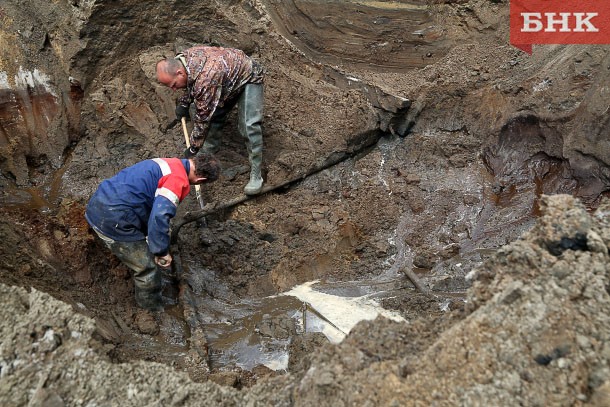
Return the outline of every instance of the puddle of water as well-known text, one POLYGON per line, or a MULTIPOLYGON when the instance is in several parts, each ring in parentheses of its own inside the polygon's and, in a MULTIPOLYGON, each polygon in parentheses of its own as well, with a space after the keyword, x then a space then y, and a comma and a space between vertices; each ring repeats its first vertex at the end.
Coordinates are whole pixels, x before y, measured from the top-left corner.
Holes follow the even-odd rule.
POLYGON ((376 282, 367 282, 322 283, 316 280, 294 287, 289 291, 256 301, 251 301, 235 304, 205 295, 197 297, 196 309, 201 313, 199 320, 208 342, 210 368, 218 368, 234 365, 248 371, 261 364, 273 370, 280 371, 287 370, 289 361, 289 348, 293 337, 300 334, 318 332, 324 334, 330 342, 340 343, 354 326, 362 320, 371 320, 380 315, 398 321, 406 321, 397 313, 383 309, 373 297, 381 298, 393 295, 392 290, 396 289, 398 281, 376 282))
POLYGON ((197 304, 197 309, 208 316, 204 316, 202 326, 208 342, 210 368, 216 368, 229 365, 234 365, 246 370, 250 370, 259 365, 263 365, 273 370, 286 370, 288 366, 288 349, 292 336, 302 332, 302 303, 293 297, 268 297, 257 301, 253 301, 236 304, 229 304, 217 299, 210 298, 204 299, 197 304), (211 311, 215 318, 208 318, 211 311))
POLYGON ((312 287, 319 281, 313 281, 295 287, 289 291, 280 295, 293 296, 307 304, 307 309, 313 310, 321 320, 325 321, 328 327, 323 327, 322 331, 330 341, 336 343, 341 342, 344 338, 358 322, 365 320, 372 320, 376 318, 380 315, 393 320, 407 322, 398 313, 384 309, 374 300, 367 295, 363 296, 351 297, 330 294, 316 290, 312 287))
MULTIPOLYGON (((153 354, 156 361, 180 365, 187 357, 189 350, 193 345, 189 339, 193 328, 203 330, 208 348, 208 364, 211 369, 238 368, 249 371, 261 365, 275 371, 288 371, 291 345, 294 337, 308 333, 321 333, 332 343, 340 343, 359 321, 372 320, 381 315, 392 320, 408 322, 397 312, 387 310, 380 306, 381 301, 395 297, 404 290, 405 277, 399 276, 389 279, 385 275, 372 280, 337 282, 313 281, 294 287, 290 290, 280 294, 255 300, 239 301, 232 295, 226 295, 222 286, 199 286, 190 298, 196 311, 196 318, 186 321, 182 304, 169 304, 177 293, 163 292, 168 302, 159 324, 160 331, 156 336, 138 335, 126 339, 122 346, 124 352, 141 354, 145 358, 153 354)), ((196 276, 207 275, 204 279, 209 282, 215 280, 214 273, 206 271, 205 273, 195 273, 196 276)), ((439 306, 449 307, 450 298, 439 306)), ((198 280, 188 278, 189 284, 198 280)))

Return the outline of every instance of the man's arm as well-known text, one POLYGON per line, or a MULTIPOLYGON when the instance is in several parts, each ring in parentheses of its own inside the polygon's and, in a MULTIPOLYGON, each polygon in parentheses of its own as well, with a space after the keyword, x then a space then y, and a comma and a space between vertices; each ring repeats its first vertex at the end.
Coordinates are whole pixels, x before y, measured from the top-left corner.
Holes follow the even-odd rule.
POLYGON ((154 201, 151 213, 149 217, 148 226, 148 243, 149 249, 154 256, 158 264, 164 267, 168 267, 171 262, 171 256, 169 255, 170 237, 169 231, 171 219, 175 216, 177 207, 170 199, 162 195, 157 195, 154 201), (159 263, 158 259, 164 259, 169 264, 165 265, 159 263))
POLYGON ((208 132, 211 120, 220 102, 222 95, 222 85, 224 78, 224 72, 216 72, 206 77, 202 75, 195 83, 192 90, 193 101, 195 105, 196 112, 193 118, 193 130, 190 135, 190 141, 191 145, 197 148, 201 148, 204 142, 208 132))

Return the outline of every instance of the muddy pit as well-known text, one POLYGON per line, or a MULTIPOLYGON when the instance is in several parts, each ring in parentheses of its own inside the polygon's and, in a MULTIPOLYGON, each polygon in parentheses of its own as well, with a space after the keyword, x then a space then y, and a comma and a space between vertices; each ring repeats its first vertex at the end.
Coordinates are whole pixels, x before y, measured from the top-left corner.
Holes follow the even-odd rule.
MULTIPOLYGON (((604 46, 539 47, 531 58, 507 45, 508 3, 484 1, 450 2, 288 1, 220 2, 216 5, 159 4, 147 11, 134 2, 61 3, 56 10, 32 1, 30 16, 13 1, 0 6, 0 16, 10 29, 0 29, 0 43, 17 38, 6 52, 24 66, 18 69, 4 56, 0 61, 0 122, 2 229, 1 283, 39 290, 69 304, 75 312, 95 319, 94 339, 113 363, 159 362, 188 375, 194 382, 212 382, 239 389, 306 375, 313 361, 340 343, 357 344, 370 355, 394 354, 400 346, 416 355, 435 344, 440 334, 467 316, 470 275, 504 246, 531 230, 541 213, 541 196, 566 193, 577 197, 593 213, 609 189, 606 109, 610 59, 604 46), (156 58, 197 42, 241 47, 266 65, 264 179, 273 190, 180 226, 174 246, 175 268, 164 276, 164 312, 152 314, 135 308, 130 273, 95 240, 82 215, 87 199, 100 181, 140 159, 180 154, 184 146, 180 127, 165 128, 172 119, 174 94, 155 83, 151 74, 156 58), (373 334, 362 327, 380 315, 388 321, 373 334), (410 344, 378 337, 385 332, 410 339, 410 344), (415 273, 427 292, 418 291, 407 274, 415 273), (55 22, 45 33, 35 22, 55 22), (23 74, 34 67, 46 75, 23 74)), ((236 119, 230 116, 219 157, 224 165, 221 179, 204 190, 204 201, 222 204, 239 198, 248 173, 246 149, 236 130, 236 119)), ((199 206, 192 195, 182 205, 175 221, 188 218, 199 206)), ((399 370, 407 377, 412 361, 402 360, 399 370)))

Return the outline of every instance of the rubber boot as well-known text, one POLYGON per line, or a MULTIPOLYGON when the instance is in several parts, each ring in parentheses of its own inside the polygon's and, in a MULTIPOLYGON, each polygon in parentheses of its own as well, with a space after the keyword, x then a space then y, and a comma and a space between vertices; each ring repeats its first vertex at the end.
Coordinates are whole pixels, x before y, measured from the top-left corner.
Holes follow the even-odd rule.
POLYGON ((216 154, 219 150, 221 145, 221 141, 222 129, 224 125, 224 120, 217 120, 213 119, 210 125, 210 127, 204 143, 202 149, 205 153, 216 154))
POLYGON ((263 107, 263 84, 247 84, 244 89, 240 97, 238 104, 238 126, 240 134, 247 140, 246 144, 249 156, 250 167, 250 179, 244 190, 245 195, 256 195, 262 190, 263 180, 261 171, 263 142, 262 133, 263 107))
POLYGON ((135 299, 138 306, 145 309, 153 311, 158 311, 163 309, 162 302, 162 283, 161 274, 154 260, 154 256, 150 253, 146 240, 131 242, 115 242, 112 252, 126 265, 133 270, 133 275, 135 290, 135 299))
POLYGON ((132 270, 133 274, 135 289, 135 297, 137 305, 146 309, 156 311, 163 309, 162 302, 162 287, 161 274, 154 260, 154 256, 150 253, 146 240, 123 242, 116 241, 104 235, 94 227, 95 232, 114 255, 118 257, 122 263, 132 270))
POLYGON ((162 296, 162 291, 161 274, 156 266, 155 267, 146 269, 142 272, 134 274, 135 298, 137 305, 142 308, 152 311, 159 311, 163 309, 162 296))
POLYGON ((261 172, 262 154, 254 155, 251 153, 249 156, 250 165, 251 165, 250 175, 250 179, 248 183, 243 190, 246 195, 254 195, 258 194, 262 190, 263 180, 261 172))

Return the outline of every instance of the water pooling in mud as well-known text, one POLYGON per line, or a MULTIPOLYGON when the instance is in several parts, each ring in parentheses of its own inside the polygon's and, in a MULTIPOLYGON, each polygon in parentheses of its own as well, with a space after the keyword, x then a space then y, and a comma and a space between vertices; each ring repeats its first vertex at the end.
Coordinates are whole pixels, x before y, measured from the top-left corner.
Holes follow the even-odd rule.
MULTIPOLYGON (((339 343, 359 321, 373 319, 380 315, 399 321, 405 321, 398 313, 383 309, 379 304, 380 300, 391 297, 403 288, 404 280, 380 280, 333 283, 314 281, 297 286, 286 292, 256 300, 252 299, 234 302, 204 294, 198 296, 194 307, 208 343, 209 363, 211 368, 220 368, 233 365, 248 371, 261 364, 273 370, 286 370, 288 366, 290 344, 294 336, 314 332, 322 332, 330 342, 339 343)), ((198 275, 210 274, 209 269, 198 275)))
POLYGON ((33 187, 23 188, 19 188, 11 186, 0 192, 0 204, 8 209, 22 209, 34 211, 49 212, 55 207, 59 198, 59 194, 62 184, 62 177, 66 169, 65 165, 58 170, 41 185, 33 187))

